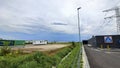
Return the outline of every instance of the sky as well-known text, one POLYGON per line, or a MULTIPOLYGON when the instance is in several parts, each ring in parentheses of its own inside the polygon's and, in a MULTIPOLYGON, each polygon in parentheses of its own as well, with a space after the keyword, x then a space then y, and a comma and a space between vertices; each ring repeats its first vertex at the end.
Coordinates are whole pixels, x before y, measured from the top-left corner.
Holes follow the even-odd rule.
POLYGON ((118 0, 0 0, 0 38, 7 39, 26 40, 39 40, 58 41, 78 41, 78 27, 77 8, 80 7, 81 7, 80 12, 79 10, 80 20, 80 31, 82 40, 87 39, 94 35, 116 34, 117 34, 116 29, 116 25, 115 18, 105 20, 104 18, 115 14, 115 12, 113 11, 107 12, 103 12, 103 10, 109 9, 120 5, 120 1, 118 0))

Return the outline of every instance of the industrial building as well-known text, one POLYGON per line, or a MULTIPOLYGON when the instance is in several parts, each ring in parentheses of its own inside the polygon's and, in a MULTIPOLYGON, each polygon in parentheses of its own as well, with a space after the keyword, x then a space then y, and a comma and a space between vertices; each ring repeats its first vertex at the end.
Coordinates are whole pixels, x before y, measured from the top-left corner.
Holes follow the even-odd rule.
POLYGON ((48 43, 48 41, 46 40, 34 40, 32 44, 43 44, 44 45, 48 43))
POLYGON ((93 37, 88 40, 88 44, 92 45, 94 47, 99 47, 103 46, 101 47, 106 48, 108 46, 111 48, 120 48, 120 35, 102 35, 98 36, 91 36, 93 37))
POLYGON ((4 45, 10 46, 14 46, 21 45, 25 45, 25 41, 23 40, 0 40, 0 46, 6 46, 4 45))

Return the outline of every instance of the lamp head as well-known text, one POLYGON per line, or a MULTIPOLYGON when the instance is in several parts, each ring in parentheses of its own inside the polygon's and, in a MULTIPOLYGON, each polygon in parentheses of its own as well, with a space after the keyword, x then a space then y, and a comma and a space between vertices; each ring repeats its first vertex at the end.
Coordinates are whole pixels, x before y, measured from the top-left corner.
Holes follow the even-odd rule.
POLYGON ((78 8, 76 9, 78 10, 82 8, 80 7, 78 8))

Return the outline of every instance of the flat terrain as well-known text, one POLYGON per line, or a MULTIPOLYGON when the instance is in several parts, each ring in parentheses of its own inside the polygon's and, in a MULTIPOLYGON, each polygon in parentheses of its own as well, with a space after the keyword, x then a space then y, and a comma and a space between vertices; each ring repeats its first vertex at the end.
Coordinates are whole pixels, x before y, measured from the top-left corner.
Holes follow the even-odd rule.
POLYGON ((120 68, 120 50, 118 49, 113 49, 109 50, 105 49, 98 49, 86 46, 85 47, 86 53, 88 57, 88 62, 89 60, 90 66, 92 68, 120 68))
POLYGON ((36 51, 50 51, 59 49, 70 45, 66 44, 54 44, 40 45, 35 45, 29 44, 31 45, 26 45, 23 47, 15 47, 11 49, 14 50, 21 50, 26 53, 30 53, 36 51))

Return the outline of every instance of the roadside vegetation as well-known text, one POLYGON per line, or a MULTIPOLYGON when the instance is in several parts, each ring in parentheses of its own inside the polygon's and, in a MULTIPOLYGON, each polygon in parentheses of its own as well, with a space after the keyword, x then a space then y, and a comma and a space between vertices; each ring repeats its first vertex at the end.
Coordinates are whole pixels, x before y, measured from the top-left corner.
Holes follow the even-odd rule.
MULTIPOLYGON (((78 47, 78 43, 74 44, 77 45, 66 58, 66 59, 63 60, 58 66, 58 68, 77 68, 77 62, 79 57, 80 47, 79 45, 78 47)), ((81 67, 82 68, 82 64, 81 67)))
POLYGON ((29 54, 24 54, 21 50, 13 51, 7 46, 5 46, 0 49, 0 68, 50 68, 54 67, 61 68, 70 68, 70 66, 73 62, 75 58, 74 56, 78 53, 79 49, 79 47, 77 43, 72 42, 71 45, 72 46, 65 47, 58 50, 46 52, 36 52, 29 54), (67 54, 68 56, 68 57, 63 60, 63 59, 67 54), (69 56, 68 54, 69 52, 70 54, 69 56), (54 54, 51 53, 54 52, 54 54), (64 61, 61 61, 62 60, 64 61))

